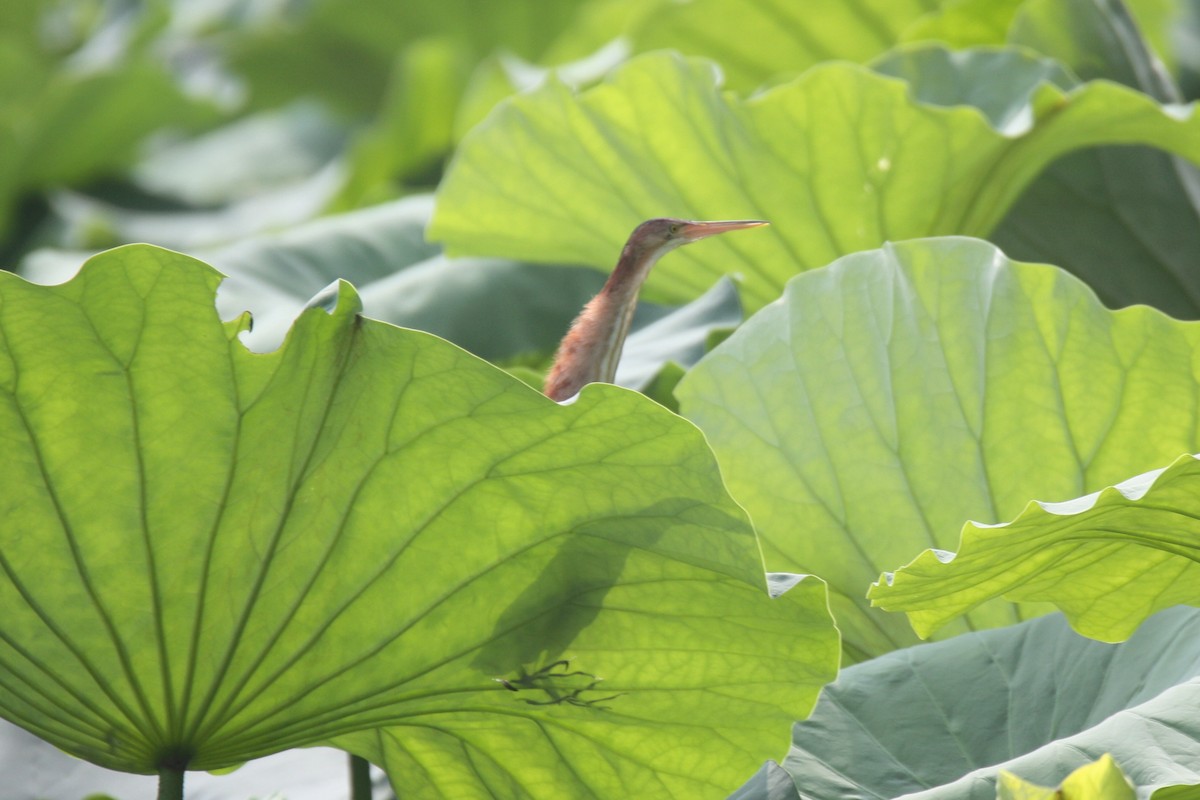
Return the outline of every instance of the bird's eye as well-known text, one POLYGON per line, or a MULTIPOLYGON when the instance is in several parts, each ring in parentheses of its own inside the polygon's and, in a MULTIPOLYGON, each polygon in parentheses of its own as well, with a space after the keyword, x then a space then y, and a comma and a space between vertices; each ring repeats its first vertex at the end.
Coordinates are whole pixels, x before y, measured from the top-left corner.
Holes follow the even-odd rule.
POLYGON ((680 226, 677 224, 671 224, 669 230, 669 234, 673 236, 679 234, 680 226))

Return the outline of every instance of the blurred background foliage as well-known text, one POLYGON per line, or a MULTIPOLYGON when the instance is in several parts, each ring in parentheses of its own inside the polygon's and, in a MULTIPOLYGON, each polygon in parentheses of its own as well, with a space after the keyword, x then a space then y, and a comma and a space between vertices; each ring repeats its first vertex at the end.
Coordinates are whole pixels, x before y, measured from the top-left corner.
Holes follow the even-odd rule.
POLYGON ((324 213, 355 208, 434 187, 457 138, 505 95, 545 79, 544 66, 579 62, 566 72, 580 82, 595 78, 629 52, 623 46, 603 46, 655 5, 654 0, 636 3, 518 0, 500 3, 460 0, 439 3, 347 2, 340 0, 218 0, 176 3, 165 0, 29 0, 0 8, 0 252, 9 267, 37 245, 100 248, 140 238, 189 247, 224 243, 256 230, 278 229, 324 213))
MULTIPOLYGON (((588 85, 637 52, 668 48, 718 61, 730 89, 744 93, 789 79, 820 60, 870 61, 899 43, 936 39, 955 47, 1004 43, 1014 19, 1029 3, 1009 0, 885 0, 750 3, 745 0, 446 0, 436 3, 399 3, 382 0, 25 0, 0 8, 0 264, 13 269, 36 247, 95 249, 141 240, 187 249, 217 246, 258 232, 279 230, 321 215, 359 208, 435 187, 457 142, 505 96, 543 83, 551 67, 570 86, 588 85)), ((1200 91, 1195 41, 1200 24, 1200 4, 1186 0, 1134 0, 1129 4, 1149 42, 1174 73, 1186 99, 1200 91)))
MULTIPOLYGON (((140 240, 191 250, 222 245, 257 233, 280 230, 322 215, 368 206, 435 187, 457 142, 506 95, 542 84, 551 68, 568 85, 587 86, 636 53, 667 47, 718 61, 730 89, 743 93, 787 80, 821 60, 870 61, 899 43, 937 39, 954 47, 1004 43, 1015 18, 1032 3, 1013 0, 884 0, 751 3, 746 0, 446 0, 436 3, 400 3, 384 0, 23 0, 0 8, 0 264, 12 269, 39 246, 92 250, 140 240)), ((1200 26, 1200 3, 1183 0, 1131 0, 1129 7, 1188 99, 1200 91, 1195 40, 1200 26)))

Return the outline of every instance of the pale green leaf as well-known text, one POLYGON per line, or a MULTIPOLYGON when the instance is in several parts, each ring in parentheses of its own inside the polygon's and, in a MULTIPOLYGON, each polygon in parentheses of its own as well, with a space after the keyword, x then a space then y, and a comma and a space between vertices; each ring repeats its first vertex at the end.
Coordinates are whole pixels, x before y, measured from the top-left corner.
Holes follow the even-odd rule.
POLYGON ((721 92, 713 63, 654 53, 633 60, 598 87, 576 95, 556 83, 506 102, 464 140, 441 188, 430 236, 446 242, 450 254, 475 254, 610 267, 631 228, 648 217, 671 216, 700 219, 760 218, 772 221, 772 228, 710 240, 669 255, 650 276, 648 290, 676 300, 694 297, 722 274, 743 273, 743 298, 751 311, 774 299, 790 275, 890 240, 954 233, 986 235, 1043 168, 1066 152, 1099 144, 1145 143, 1200 160, 1200 121, 1189 107, 1165 107, 1125 87, 1097 81, 1068 92, 1044 84, 1030 94, 1021 83, 1000 131, 974 107, 933 107, 913 100, 905 83, 839 62, 815 67, 794 81, 745 101, 721 92))
MULTIPOLYGON (((995 800, 998 775, 1009 771, 1036 785, 1062 786, 1066 797, 1109 797, 1088 793, 1090 779, 1098 777, 1125 799, 1134 795, 1118 771, 1102 768, 1099 776, 1075 772, 1108 754, 1131 781, 1139 798, 1195 797, 1200 779, 1200 725, 1194 712, 1200 693, 1200 611, 1176 608, 1151 618, 1125 645, 1105 645, 1074 634, 1059 615, 899 651, 845 669, 825 691, 811 717, 795 726, 791 751, 783 764, 800 790, 792 798, 905 798, 909 800, 995 800)), ((741 800, 768 800, 761 790, 739 796, 741 800)))
MULTIPOLYGON (((1079 280, 1052 267, 1016 264, 987 242, 953 238, 906 242, 855 255, 792 279, 781 301, 761 311, 692 369, 676 391, 684 414, 701 426, 719 456, 728 485, 758 525, 768 568, 817 573, 830 583, 832 605, 852 657, 861 658, 916 641, 904 618, 868 609, 864 594, 880 572, 908 562, 925 548, 953 549, 965 520, 995 523, 1016 517, 1032 498, 1068 500, 1200 448, 1197 360, 1200 326, 1178 322, 1144 306, 1109 312, 1079 280)), ((1010 623, 1039 609, 988 603, 942 631, 944 635, 1010 623)))
MULTIPOLYGON (((684 3, 661 0, 595 0, 581 5, 577 15, 539 62, 554 65, 554 71, 567 83, 578 87, 580 72, 595 80, 598 66, 609 70, 615 62, 603 54, 656 51, 666 49, 716 60, 731 86, 746 89, 791 77, 820 61, 837 60, 865 61, 885 51, 898 40, 900 32, 938 4, 938 0, 871 0, 849 4, 836 0, 810 0, 802 5, 772 0, 694 0, 684 3)), ((504 65, 511 60, 507 55, 484 64, 474 77, 456 126, 461 131, 479 121, 498 100, 530 85, 504 65)), ((530 65, 523 65, 526 75, 540 71, 530 65)))
POLYGON ((894 50, 871 63, 871 68, 879 74, 904 80, 916 100, 925 104, 944 107, 973 106, 983 113, 995 129, 1002 130, 1022 126, 1021 118, 1043 84, 1049 83, 1066 92, 1078 87, 1079 80, 1055 60, 1033 56, 1017 49, 982 48, 964 51, 953 51, 940 48, 919 47, 894 50))
MULTIPOLYGON (((789 720, 803 716, 836 669, 838 648, 820 581, 788 575, 774 598, 767 594, 754 530, 725 490, 713 456, 695 427, 635 393, 609 386, 592 387, 563 407, 440 338, 361 318, 356 293, 343 283, 333 303, 301 315, 280 351, 253 355, 236 339, 246 320, 222 323, 212 303, 219 274, 194 259, 145 245, 99 254, 70 283, 46 288, 0 273, 0 433, 5 441, 0 502, 0 714, 73 754, 113 768, 149 773, 161 768, 211 769, 376 728, 418 762, 454 740, 503 769, 526 796, 637 795, 621 789, 653 784, 669 797, 734 786, 775 748, 789 720)), ((471 765, 443 751, 435 781, 471 781, 471 765)), ((402 786, 417 780, 401 765, 392 777, 402 786)))

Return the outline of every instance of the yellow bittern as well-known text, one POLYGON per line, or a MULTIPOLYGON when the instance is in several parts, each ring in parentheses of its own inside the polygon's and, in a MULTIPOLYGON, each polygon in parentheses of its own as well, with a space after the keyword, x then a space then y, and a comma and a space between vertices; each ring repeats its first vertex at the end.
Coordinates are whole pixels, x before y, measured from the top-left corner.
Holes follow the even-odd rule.
POLYGON ((544 392, 550 398, 561 402, 574 396, 587 383, 613 381, 641 286, 655 262, 672 249, 716 234, 770 224, 760 220, 716 221, 690 221, 668 218, 656 218, 642 223, 631 234, 612 273, 602 289, 583 309, 560 344, 552 367, 545 381, 544 392))

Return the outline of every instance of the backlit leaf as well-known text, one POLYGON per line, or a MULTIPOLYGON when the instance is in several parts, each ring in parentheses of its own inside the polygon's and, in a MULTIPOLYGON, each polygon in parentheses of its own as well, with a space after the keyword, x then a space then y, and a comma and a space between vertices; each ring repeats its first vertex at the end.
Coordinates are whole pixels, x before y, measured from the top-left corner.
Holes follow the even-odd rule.
MULTIPOLYGON (((1062 786, 1062 800, 1133 797, 1122 771, 1144 800, 1194 797, 1200 780, 1200 728, 1193 710, 1200 694, 1200 610, 1178 608, 1155 616, 1127 643, 1113 647, 1075 635, 1058 614, 1003 629, 969 634, 948 641, 917 646, 845 669, 824 693, 811 717, 795 726, 792 749, 782 765, 791 775, 802 798, 870 797, 921 800, 995 800, 999 775, 1019 774, 1026 786, 1062 786), (1116 766, 1102 764, 1108 754, 1116 766)), ((777 800, 761 791, 739 795, 740 800, 777 800)))
POLYGON ((555 83, 505 102, 464 140, 441 188, 430 236, 446 242, 448 252, 609 267, 630 230, 647 217, 670 216, 698 219, 759 218, 773 222, 769 229, 728 236, 668 255, 652 272, 646 289, 675 301, 695 297, 723 273, 742 273, 744 300, 751 311, 775 298, 789 277, 847 254, 899 239, 950 234, 987 235, 1020 194, 1049 163, 1071 151, 1100 144, 1143 143, 1200 160, 1200 121, 1190 107, 1162 106, 1145 96, 1117 85, 1096 81, 1067 92, 1046 83, 1030 91, 1021 74, 1015 88, 996 80, 1005 107, 1001 129, 972 106, 932 107, 912 99, 907 84, 850 64, 832 63, 814 67, 793 81, 746 100, 722 92, 714 63, 659 53, 635 58, 598 87, 576 94, 555 83))
MULTIPOLYGON (((376 728, 415 762, 441 757, 436 780, 465 785, 477 777, 470 764, 445 755, 447 742, 470 741, 473 754, 503 767, 516 796, 638 795, 629 788, 653 785, 669 797, 734 786, 776 748, 789 720, 805 715, 837 665, 837 642, 820 581, 785 575, 769 597, 753 528, 725 491, 712 454, 695 427, 634 392, 607 386, 590 388, 571 406, 558 406, 495 368, 436 337, 363 319, 355 292, 344 283, 331 303, 301 315, 280 351, 252 354, 236 339, 246 320, 222 323, 212 303, 219 274, 192 258, 146 246, 130 246, 98 255, 70 283, 46 288, 0 273, 0 433, 4 438, 0 502, 0 714, 77 756, 127 771, 211 769, 376 728)), ((399 764, 392 779, 406 786, 420 777, 399 764)))
MULTIPOLYGON (((782 300, 758 313, 693 368, 676 390, 683 414, 701 426, 717 453, 730 489, 759 526, 768 568, 818 573, 830 583, 832 604, 851 656, 875 655, 917 641, 904 618, 868 609, 865 593, 880 572, 908 562, 925 548, 953 549, 966 520, 994 523, 1014 518, 1034 498, 1068 500, 1200 448, 1197 363, 1200 326, 1176 321, 1145 306, 1109 312, 1080 281, 1052 267, 1011 263, 994 246, 975 240, 952 238, 906 242, 851 256, 793 279, 782 300)), ((973 610, 941 631, 942 636, 1012 623, 1040 607, 971 603, 973 610)))

